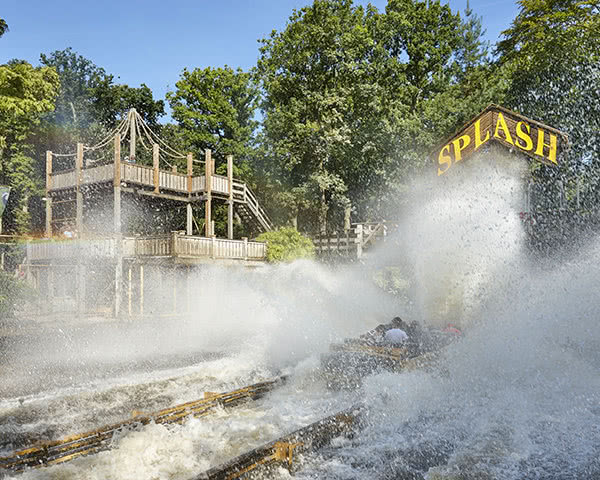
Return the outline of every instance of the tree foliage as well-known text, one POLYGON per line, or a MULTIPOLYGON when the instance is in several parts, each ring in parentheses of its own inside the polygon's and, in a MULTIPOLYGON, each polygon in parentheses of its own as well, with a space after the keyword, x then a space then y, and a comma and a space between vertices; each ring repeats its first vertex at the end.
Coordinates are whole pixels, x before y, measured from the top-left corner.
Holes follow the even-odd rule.
POLYGON ((288 227, 284 227, 275 231, 265 232, 258 236, 256 240, 260 242, 267 242, 267 260, 272 263, 281 262, 290 262, 297 259, 306 258, 313 258, 315 253, 315 249, 311 240, 300 233, 294 228, 288 227))
POLYGON ((274 31, 269 38, 262 40, 257 70, 265 95, 263 103, 266 169, 292 210, 304 208, 305 198, 311 199, 305 213, 306 220, 318 218, 321 230, 325 229, 327 220, 339 222, 341 209, 353 204, 362 218, 380 215, 382 191, 397 187, 405 176, 422 166, 429 148, 463 119, 479 111, 498 90, 482 96, 479 88, 485 85, 486 62, 487 47, 481 40, 481 23, 470 13, 466 22, 439 1, 390 0, 383 14, 370 7, 355 7, 351 0, 315 0, 313 4, 293 13, 284 32, 274 31), (463 79, 468 79, 469 88, 461 88, 463 79))
POLYGON ((8 25, 4 19, 0 18, 0 37, 1 37, 6 33, 9 31, 8 25))
POLYGON ((507 105, 524 114, 541 120, 567 133, 570 140, 570 152, 557 169, 539 166, 534 173, 536 193, 533 207, 538 209, 538 223, 548 225, 547 232, 538 232, 545 237, 553 230, 562 237, 564 229, 563 219, 548 218, 560 211, 573 211, 579 203, 579 198, 592 199, 587 206, 595 205, 600 197, 600 52, 600 7, 598 2, 583 0, 519 0, 520 12, 497 46, 498 63, 509 72, 510 87, 507 105))
POLYGON ((33 67, 28 62, 14 61, 0 67, 0 183, 9 185, 12 189, 7 208, 3 216, 3 222, 9 231, 24 232, 30 227, 29 221, 28 202, 30 197, 37 190, 41 175, 35 175, 33 157, 32 136, 44 113, 52 111, 59 86, 58 76, 52 68, 44 67, 33 67))
POLYGON ((223 158, 230 153, 238 158, 250 155, 253 136, 257 123, 254 119, 258 92, 249 75, 240 69, 234 70, 226 66, 222 68, 195 69, 192 71, 184 70, 174 92, 168 92, 167 97, 173 111, 172 116, 179 124, 188 143, 201 156, 205 149, 210 149, 217 158, 223 158))
POLYGON ((162 100, 155 101, 151 91, 144 83, 138 88, 114 83, 114 77, 88 59, 68 48, 61 51, 54 51, 49 55, 41 54, 41 64, 55 68, 60 78, 60 92, 56 102, 56 107, 51 117, 54 125, 69 126, 82 131, 90 127, 95 123, 99 123, 108 128, 112 128, 126 111, 133 107, 141 114, 148 123, 156 126, 159 117, 164 115, 164 104, 162 100))

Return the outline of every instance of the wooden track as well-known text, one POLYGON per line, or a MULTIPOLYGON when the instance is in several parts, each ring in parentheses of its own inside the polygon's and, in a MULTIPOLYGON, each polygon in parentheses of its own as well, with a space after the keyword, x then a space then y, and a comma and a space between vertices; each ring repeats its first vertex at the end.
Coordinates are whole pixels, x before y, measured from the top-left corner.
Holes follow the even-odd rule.
POLYGON ((243 454, 221 465, 213 468, 189 480, 231 480, 246 477, 258 473, 264 473, 270 468, 281 465, 291 467, 293 459, 295 454, 307 453, 320 448, 329 443, 332 439, 341 435, 350 436, 357 426, 358 419, 364 407, 357 406, 334 414, 243 454))
POLYGON ((205 393, 205 398, 179 405, 150 414, 138 413, 132 419, 102 427, 96 430, 70 436, 60 440, 47 442, 14 453, 8 457, 0 457, 0 473, 2 469, 19 472, 29 467, 42 467, 69 461, 79 456, 92 454, 100 451, 109 449, 114 434, 123 430, 136 428, 153 422, 159 424, 181 423, 184 419, 190 416, 198 417, 206 415, 219 407, 231 407, 252 399, 257 399, 285 381, 285 377, 280 377, 274 380, 258 383, 225 393, 205 393))

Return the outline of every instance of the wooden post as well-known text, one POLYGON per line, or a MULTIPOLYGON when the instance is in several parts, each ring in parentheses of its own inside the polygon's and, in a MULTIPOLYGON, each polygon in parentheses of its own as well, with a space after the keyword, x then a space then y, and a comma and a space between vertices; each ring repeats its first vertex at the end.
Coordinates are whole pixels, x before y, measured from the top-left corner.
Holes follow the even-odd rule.
POLYGON ((52 198, 50 195, 50 191, 52 187, 52 151, 46 151, 46 213, 46 237, 52 237, 52 198))
POLYGON ((153 171, 154 189, 154 193, 160 193, 160 188, 159 157, 159 152, 160 152, 158 144, 153 144, 153 171))
POLYGON ((143 316, 144 312, 144 267, 141 263, 140 266, 140 286, 139 288, 140 292, 139 296, 140 300, 140 315, 143 316))
POLYGON ((191 153, 187 153, 187 187, 188 195, 191 195, 192 191, 193 166, 193 157, 191 153))
POLYGON ((129 112, 130 130, 130 144, 129 161, 134 164, 136 157, 136 145, 137 141, 136 136, 136 112, 135 108, 131 108, 129 112))
POLYGON ((211 228, 212 224, 211 218, 212 198, 212 163, 211 152, 208 148, 205 151, 205 190, 206 194, 205 209, 205 236, 210 237, 213 233, 211 228))
POLYGON ((130 318, 132 315, 132 270, 131 263, 128 268, 128 314, 130 318))
POLYGON ((83 194, 81 188, 82 179, 83 157, 83 143, 77 143, 77 150, 75 166, 76 168, 76 225, 77 237, 81 238, 83 233, 83 194))
POLYGON ((213 260, 215 258, 216 250, 216 239, 215 235, 211 235, 211 244, 210 255, 213 260))
POLYGON ((121 235, 122 231, 121 218, 121 139, 120 134, 116 134, 114 142, 114 179, 113 183, 114 193, 114 220, 115 242, 115 280, 114 291, 115 295, 114 300, 114 317, 118 318, 120 314, 122 291, 123 261, 122 248, 123 248, 121 235))
POLYGON ((363 225, 359 224, 358 224, 355 229, 356 233, 356 249, 357 259, 359 259, 362 257, 362 253, 363 231, 363 225))
POLYGON ((234 207, 233 194, 233 156, 228 154, 227 159, 227 170, 229 191, 228 204, 228 221, 227 225, 228 239, 233 239, 233 211, 234 207))
POLYGON ((243 242, 243 246, 244 260, 247 261, 248 259, 248 240, 247 236, 242 238, 243 242))
POLYGON ((350 230, 351 226, 351 206, 349 206, 345 208, 344 213, 344 231, 347 232, 350 230))
POLYGON ((116 134, 114 141, 114 178, 113 182, 114 192, 114 229, 115 233, 120 234, 121 232, 121 139, 120 134, 116 134))
POLYGON ((76 267, 77 271, 76 275, 77 281, 77 289, 76 293, 77 307, 78 317, 85 313, 86 291, 86 268, 85 264, 83 260, 83 252, 80 245, 79 250, 77 254, 77 262, 76 267))
POLYGON ((186 282, 186 313, 190 314, 191 308, 191 293, 190 284, 191 270, 191 266, 188 265, 187 269, 186 282))
POLYGON ((173 270, 172 280, 173 288, 173 313, 176 314, 177 312, 177 274, 176 270, 173 270))
POLYGON ((350 231, 349 229, 345 231, 346 237, 346 246, 345 244, 346 252, 346 256, 349 257, 350 255, 350 231))
POLYGON ((186 215, 186 235, 190 236, 193 235, 193 211, 191 202, 187 202, 186 215))

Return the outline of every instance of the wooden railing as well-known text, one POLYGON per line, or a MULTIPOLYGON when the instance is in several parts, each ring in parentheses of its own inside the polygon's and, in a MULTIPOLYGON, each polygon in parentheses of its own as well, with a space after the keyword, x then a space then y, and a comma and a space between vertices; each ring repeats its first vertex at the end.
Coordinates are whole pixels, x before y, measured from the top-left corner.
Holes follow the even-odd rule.
POLYGON ((46 241, 27 243, 27 258, 31 261, 36 261, 48 259, 67 259, 79 256, 88 258, 93 257, 112 257, 115 253, 116 240, 112 238, 104 239, 82 240, 46 241))
POLYGON ((344 257, 359 259, 363 257, 364 251, 373 245, 377 239, 387 236, 387 226, 383 221, 376 223, 359 223, 353 224, 351 229, 345 232, 338 232, 312 235, 311 237, 318 255, 336 255, 344 257))
MULTIPOLYGON (((154 187, 154 168, 135 164, 121 163, 121 181, 154 187)), ((187 182, 187 174, 163 170, 159 170, 159 189, 188 193, 187 182)), ((98 183, 111 181, 114 177, 114 164, 106 164, 82 169, 82 184, 98 183)), ((51 173, 51 191, 72 188, 77 185, 76 170, 67 170, 51 173)), ((230 190, 227 176, 212 175, 212 192, 217 194, 228 195, 230 190)), ((205 188, 206 180, 204 176, 193 176, 192 181, 192 193, 202 192, 205 188)), ((234 195, 239 189, 244 183, 234 182, 234 195)))
POLYGON ((202 237, 188 236, 176 233, 168 235, 139 238, 135 238, 135 256, 166 256, 189 257, 201 257, 217 259, 250 260, 266 260, 266 243, 254 242, 246 240, 237 240, 219 239, 215 237, 202 237))
MULTIPOLYGON (((122 239, 122 253, 124 257, 146 256, 163 257, 202 257, 216 259, 224 259, 262 261, 266 259, 266 243, 248 241, 247 239, 237 240, 187 236, 179 233, 144 237, 128 237, 122 239)), ((37 242, 27 244, 27 257, 29 262, 53 259, 74 259, 78 257, 87 258, 101 257, 105 258, 115 256, 117 242, 115 238, 88 240, 72 240, 37 242)))
POLYGON ((270 220, 258 202, 256 198, 250 189, 246 185, 244 191, 245 198, 245 202, 264 230, 268 231, 273 229, 273 226, 270 220))

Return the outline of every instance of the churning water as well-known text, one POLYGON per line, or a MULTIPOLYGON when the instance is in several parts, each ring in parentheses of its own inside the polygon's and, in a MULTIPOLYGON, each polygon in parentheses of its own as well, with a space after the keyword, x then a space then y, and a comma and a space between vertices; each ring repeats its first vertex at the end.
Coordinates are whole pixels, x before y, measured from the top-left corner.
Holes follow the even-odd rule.
MULTIPOLYGON (((151 425, 115 438, 113 450, 42 470, 28 471, 21 479, 106 479, 184 479, 250 449, 361 400, 368 406, 360 432, 352 439, 335 439, 331 446, 303 459, 295 479, 442 479, 600 478, 600 336, 598 329, 600 270, 600 241, 564 262, 540 261, 526 251, 519 212, 524 204, 519 171, 502 160, 460 172, 460 176, 430 185, 415 185, 414 205, 406 212, 396 240, 389 241, 378 257, 405 266, 413 306, 404 306, 372 287, 363 267, 331 271, 308 261, 239 275, 214 269, 198 275, 198 314, 185 325, 158 322, 151 326, 105 327, 93 332, 64 335, 28 351, 15 345, 7 360, 31 373, 24 378, 1 371, 7 391, 0 403, 1 454, 27 444, 27 438, 55 438, 126 418, 133 409, 150 411, 202 397, 203 391, 224 391, 283 373, 290 374, 291 381, 261 400, 176 426, 151 425), (462 340, 448 347, 437 369, 403 373, 382 373, 367 378, 361 391, 328 393, 319 374, 319 355, 330 343, 362 332, 398 313, 431 323, 459 322, 467 332, 462 340), (43 379, 53 372, 63 380, 50 382, 43 379)), ((275 475, 290 477, 284 469, 275 475)))

